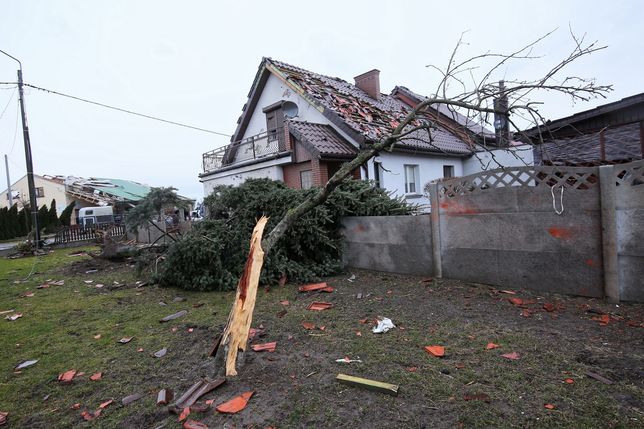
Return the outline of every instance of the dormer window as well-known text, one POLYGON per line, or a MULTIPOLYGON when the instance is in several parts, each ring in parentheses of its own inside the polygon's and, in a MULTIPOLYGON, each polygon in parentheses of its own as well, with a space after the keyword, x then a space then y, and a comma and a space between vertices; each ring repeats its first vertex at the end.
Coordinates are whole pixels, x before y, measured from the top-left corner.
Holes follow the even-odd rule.
POLYGON ((267 126, 266 128, 269 142, 272 141, 278 140, 278 136, 283 128, 284 117, 284 113, 282 109, 282 101, 277 102, 264 108, 263 111, 266 116, 266 122, 267 126))

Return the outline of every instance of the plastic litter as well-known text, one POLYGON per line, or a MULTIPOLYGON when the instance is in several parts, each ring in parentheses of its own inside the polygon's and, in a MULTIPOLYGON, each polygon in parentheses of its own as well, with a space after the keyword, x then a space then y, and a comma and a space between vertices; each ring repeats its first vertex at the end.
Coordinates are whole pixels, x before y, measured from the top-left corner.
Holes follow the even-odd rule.
POLYGON ((391 319, 387 318, 379 318, 377 326, 372 329, 372 332, 377 334, 378 333, 384 333, 395 327, 391 319))

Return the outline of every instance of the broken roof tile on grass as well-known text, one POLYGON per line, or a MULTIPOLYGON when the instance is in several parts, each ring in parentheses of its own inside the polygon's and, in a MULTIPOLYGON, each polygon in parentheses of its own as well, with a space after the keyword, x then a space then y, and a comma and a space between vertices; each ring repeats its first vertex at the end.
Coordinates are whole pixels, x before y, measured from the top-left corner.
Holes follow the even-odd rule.
POLYGON ((236 413, 243 410, 247 405, 249 400, 254 393, 253 391, 248 391, 228 401, 217 406, 216 410, 221 413, 236 413))
POLYGON ((333 288, 328 286, 326 282, 321 282, 323 283, 319 283, 304 285, 299 287, 298 290, 301 292, 324 291, 327 292, 331 292, 334 290, 333 288))
POLYGON ((257 344, 251 346, 253 350, 254 351, 259 352, 264 351, 273 352, 275 351, 277 342, 269 342, 271 343, 257 344))
POLYGON ((329 309, 333 307, 333 304, 325 302, 312 302, 307 306, 307 310, 317 311, 321 311, 329 309))

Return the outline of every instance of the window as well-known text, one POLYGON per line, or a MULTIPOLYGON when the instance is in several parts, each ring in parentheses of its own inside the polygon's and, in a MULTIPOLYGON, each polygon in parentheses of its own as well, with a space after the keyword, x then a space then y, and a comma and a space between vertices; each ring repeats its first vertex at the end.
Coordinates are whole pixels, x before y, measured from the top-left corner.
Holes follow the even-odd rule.
POLYGON ((418 193, 420 189, 419 169, 419 165, 404 165, 405 179, 405 193, 412 194, 418 193))
POLYGON ((300 171, 301 189, 309 189, 313 186, 312 179, 312 170, 310 170, 300 171))
POLYGON ((36 187, 36 196, 37 198, 41 198, 45 196, 44 193, 44 188, 42 187, 36 187))
POLYGON ((452 165, 444 165, 443 168, 443 177, 445 178, 449 178, 454 177, 454 166, 452 165))

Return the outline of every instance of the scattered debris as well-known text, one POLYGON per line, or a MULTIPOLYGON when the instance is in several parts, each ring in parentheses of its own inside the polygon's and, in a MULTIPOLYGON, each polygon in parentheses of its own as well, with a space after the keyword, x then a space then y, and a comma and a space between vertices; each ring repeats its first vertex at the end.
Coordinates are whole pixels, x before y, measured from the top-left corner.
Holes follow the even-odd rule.
POLYGON ((288 306, 290 304, 288 300, 283 300, 278 302, 280 303, 280 304, 284 306, 288 306))
POLYGON ((593 372, 588 371, 584 373, 587 376, 594 379, 606 384, 610 385, 614 383, 613 381, 593 372))
POLYGON ((342 383, 350 385, 364 388, 392 395, 397 397, 399 386, 391 384, 348 375, 344 374, 339 374, 336 376, 336 380, 342 383))
POLYGON ((543 305, 543 309, 548 312, 552 312, 556 310, 556 308, 555 304, 551 303, 544 303, 543 305))
POLYGON ((445 349, 444 346, 436 345, 432 345, 428 346, 423 347, 427 352, 436 357, 444 357, 445 353, 445 349))
POLYGON ((487 402, 491 401, 490 400, 490 396, 484 393, 465 393, 464 398, 465 401, 477 400, 487 402))
POLYGON ((351 274, 351 275, 347 280, 347 281, 352 282, 356 279, 356 275, 355 274, 351 274))
POLYGON ((186 298, 182 297, 175 297, 173 300, 173 302, 185 302, 186 300, 186 298))
POLYGON ((122 401, 121 400, 123 406, 129 405, 129 404, 138 400, 142 397, 142 394, 138 393, 137 393, 130 395, 123 398, 122 401))
POLYGON ((544 404, 544 408, 551 410, 555 409, 557 407, 553 404, 551 404, 547 403, 549 404, 544 404))
POLYGON ((258 352, 264 351, 273 352, 275 351, 277 342, 271 342, 269 343, 252 345, 252 347, 253 351, 258 352))
POLYGON ((248 391, 228 401, 217 406, 216 409, 218 412, 225 413, 236 413, 244 409, 247 405, 249 400, 254 392, 252 391, 248 391))
POLYGON ((285 309, 278 312, 276 315, 277 318, 281 318, 287 314, 287 310, 285 309))
POLYGON ((195 403, 189 407, 191 412, 200 413, 204 413, 210 409, 210 404, 202 403, 195 403))
POLYGON ((166 355, 167 351, 167 347, 166 349, 165 347, 160 350, 154 353, 153 356, 157 358, 161 358, 166 355))
POLYGON ((378 333, 383 333, 387 332, 391 329, 395 328, 395 326, 391 320, 392 319, 386 318, 379 318, 378 323, 376 327, 372 328, 372 332, 377 334, 378 333))
POLYGON ((356 294, 356 299, 362 299, 363 297, 363 293, 360 293, 356 294))
POLYGON ((130 342, 134 337, 124 337, 117 341, 121 344, 126 344, 130 342))
POLYGON ((334 287, 328 286, 326 282, 321 282, 323 283, 308 284, 308 285, 301 286, 297 289, 301 292, 310 292, 317 291, 328 292, 332 292, 336 289, 332 288, 334 287))
POLYGON ((191 406, 202 396, 222 385, 227 380, 224 378, 219 378, 214 380, 204 379, 198 381, 192 386, 180 397, 172 405, 170 409, 173 410, 183 409, 191 406))
POLYGON ((325 302, 312 302, 307 306, 307 310, 317 311, 321 311, 329 309, 333 307, 333 304, 325 302))
POLYGON ((90 274, 98 272, 98 270, 96 269, 89 269, 91 270, 87 270, 86 269, 85 274, 90 274))
POLYGON ((201 422, 194 420, 190 419, 185 421, 182 428, 187 429, 208 429, 207 425, 201 422))
POLYGON ((500 347, 499 345, 491 342, 487 344, 485 348, 487 350, 495 349, 500 347))
POLYGON ((170 321, 184 316, 188 313, 187 310, 181 310, 181 311, 165 317, 160 320, 161 323, 170 321))
POLYGON ((32 297, 36 295, 33 292, 27 291, 22 293, 18 296, 21 298, 32 297))
POLYGON ((9 413, 7 412, 0 411, 0 426, 1 426, 6 424, 8 420, 7 420, 9 413))
POLYGON ((96 334, 98 335, 94 335, 93 338, 96 339, 100 339, 102 335, 100 334, 96 334))
POLYGON ((77 372, 76 370, 72 369, 60 374, 59 373, 58 380, 59 382, 64 383, 71 383, 75 376, 76 376, 77 372))
POLYGON ((14 312, 16 310, 12 309, 10 310, 8 310, 0 311, 0 315, 2 315, 14 312))
POLYGON ((342 363, 362 363, 362 360, 358 359, 349 359, 348 357, 344 357, 346 358, 336 359, 335 362, 342 363))
POLYGON ((42 289, 49 288, 49 284, 45 283, 43 284, 42 284, 36 287, 38 289, 42 289))
POLYGON ((190 413, 190 409, 189 407, 185 407, 181 412, 178 418, 179 423, 180 422, 186 419, 190 413))
POLYGON ((564 381, 565 383, 570 384, 574 384, 574 379, 570 378, 566 378, 564 381))
POLYGON ((91 280, 84 280, 84 283, 89 284, 93 283, 95 281, 91 280))
POLYGON ((28 367, 33 365, 39 361, 37 360, 26 360, 28 361, 24 361, 17 366, 16 365, 15 370, 21 370, 28 367))
POLYGON ((4 318, 8 320, 9 321, 14 321, 22 317, 24 315, 21 313, 17 313, 6 317, 4 318))
POLYGON ((102 372, 97 372, 89 377, 90 380, 94 381, 98 381, 102 379, 102 372))
POLYGON ((302 322, 301 326, 302 325, 306 330, 312 330, 316 328, 315 324, 308 322, 302 322))
POLYGON ((199 308, 203 306, 204 305, 206 304, 204 303, 196 303, 191 306, 194 308, 199 308))
POLYGON ((256 337, 263 337, 265 334, 264 329, 250 328, 249 331, 248 339, 252 339, 256 337))
POLYGON ((162 389, 158 392, 157 397, 156 406, 163 405, 167 405, 173 398, 173 394, 172 390, 166 389, 162 389))
POLYGON ((100 410, 101 409, 105 409, 108 406, 112 404, 115 401, 112 399, 109 400, 104 402, 99 405, 100 410))
POLYGON ((593 317, 592 320, 600 321, 599 322, 599 323, 601 326, 605 326, 609 324, 611 317, 610 319, 610 315, 606 314, 601 314, 601 315, 597 317, 593 317))
POLYGON ((520 356, 517 352, 510 352, 512 353, 503 354, 500 356, 510 360, 517 360, 521 357, 520 356))
POLYGON ((413 366, 411 367, 406 368, 407 371, 412 372, 416 372, 418 369, 418 367, 413 366))

